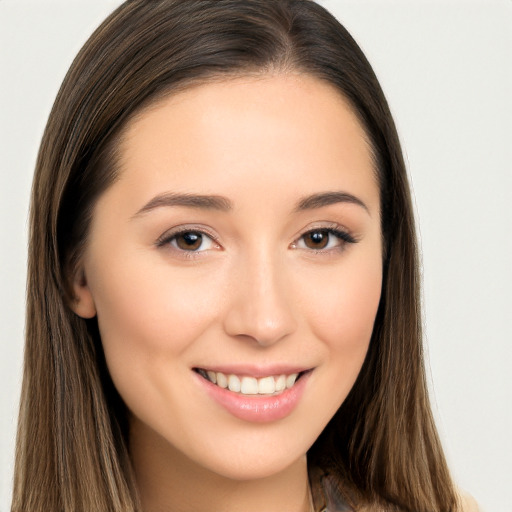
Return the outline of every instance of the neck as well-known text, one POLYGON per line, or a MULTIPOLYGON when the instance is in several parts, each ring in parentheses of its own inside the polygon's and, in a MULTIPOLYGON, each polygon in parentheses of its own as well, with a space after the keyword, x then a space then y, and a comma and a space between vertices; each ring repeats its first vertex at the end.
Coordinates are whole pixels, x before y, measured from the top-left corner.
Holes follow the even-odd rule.
POLYGON ((311 508, 307 464, 305 455, 276 474, 250 480, 237 480, 220 475, 195 463, 172 446, 155 432, 148 433, 142 426, 145 435, 141 435, 141 426, 134 421, 130 433, 130 452, 143 512, 210 512, 214 510, 221 512, 233 512, 242 510, 246 512, 281 512, 285 510, 291 512, 309 512, 311 508))

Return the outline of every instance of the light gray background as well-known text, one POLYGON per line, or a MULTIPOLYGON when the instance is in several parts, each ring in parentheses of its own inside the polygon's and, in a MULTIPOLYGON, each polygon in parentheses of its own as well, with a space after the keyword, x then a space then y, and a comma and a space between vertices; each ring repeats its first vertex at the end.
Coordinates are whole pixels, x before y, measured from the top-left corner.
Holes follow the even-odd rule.
MULTIPOLYGON (((425 320, 433 405, 450 465, 458 484, 472 493, 487 512, 510 512, 512 508, 512 348, 512 205, 512 158, 512 0, 399 0, 326 0, 322 2, 343 22, 365 51, 382 83, 397 123, 413 185, 423 254, 425 320)), ((76 52, 103 18, 121 2, 112 0, 0 0, 0 373, 2 381, 0 400, 0 512, 9 510, 16 416, 21 378, 24 314, 26 219, 31 177, 44 124, 61 81, 76 52)))

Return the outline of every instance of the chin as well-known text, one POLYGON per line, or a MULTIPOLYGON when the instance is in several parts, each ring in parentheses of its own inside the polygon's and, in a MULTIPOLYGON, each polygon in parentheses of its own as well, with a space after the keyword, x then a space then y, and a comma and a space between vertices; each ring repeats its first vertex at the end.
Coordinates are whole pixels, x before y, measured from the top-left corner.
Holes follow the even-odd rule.
POLYGON ((212 464, 208 469, 221 477, 239 482, 261 480, 274 477, 279 474, 285 472, 289 469, 298 464, 306 462, 306 455, 304 454, 295 459, 288 457, 279 458, 273 457, 257 457, 256 460, 232 460, 227 463, 223 461, 219 464, 212 464))

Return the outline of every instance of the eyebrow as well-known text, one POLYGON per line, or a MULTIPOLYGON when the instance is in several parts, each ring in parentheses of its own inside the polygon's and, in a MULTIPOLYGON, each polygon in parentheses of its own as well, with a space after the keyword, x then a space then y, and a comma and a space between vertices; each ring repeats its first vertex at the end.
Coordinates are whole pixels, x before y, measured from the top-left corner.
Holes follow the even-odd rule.
POLYGON ((169 207, 178 206, 198 209, 209 210, 228 211, 232 209, 232 204, 230 200, 222 196, 212 195, 180 194, 178 193, 167 193, 156 196, 152 199, 141 208, 134 216, 135 217, 161 207, 169 207))
POLYGON ((360 199, 352 194, 340 191, 329 191, 311 195, 300 199, 295 209, 296 212, 320 208, 323 207, 339 203, 349 203, 357 205, 363 208, 370 215, 370 211, 366 204, 360 199))
MULTIPOLYGON (((192 208, 207 210, 216 210, 225 212, 230 211, 233 207, 232 202, 225 197, 217 195, 205 195, 172 193, 164 193, 153 198, 134 214, 134 218, 158 208, 178 206, 192 208)), ((349 193, 337 191, 330 191, 315 194, 301 198, 293 211, 297 212, 315 209, 339 203, 346 203, 355 204, 361 207, 369 213, 369 209, 364 202, 355 196, 349 193)))

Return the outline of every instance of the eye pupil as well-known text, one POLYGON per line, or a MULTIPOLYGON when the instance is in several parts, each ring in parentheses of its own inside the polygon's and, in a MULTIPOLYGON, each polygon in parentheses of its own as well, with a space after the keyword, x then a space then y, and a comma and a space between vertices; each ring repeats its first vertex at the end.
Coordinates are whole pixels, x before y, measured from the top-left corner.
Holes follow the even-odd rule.
POLYGON ((176 237, 176 243, 179 248, 185 250, 197 250, 201 246, 203 237, 200 233, 192 232, 183 233, 176 237))
POLYGON ((329 241, 329 232, 324 230, 322 231, 317 231, 311 232, 305 235, 304 239, 305 245, 309 248, 317 249, 321 249, 326 247, 329 241))

